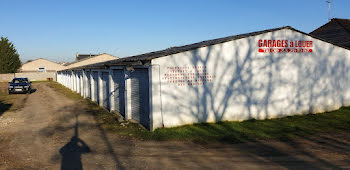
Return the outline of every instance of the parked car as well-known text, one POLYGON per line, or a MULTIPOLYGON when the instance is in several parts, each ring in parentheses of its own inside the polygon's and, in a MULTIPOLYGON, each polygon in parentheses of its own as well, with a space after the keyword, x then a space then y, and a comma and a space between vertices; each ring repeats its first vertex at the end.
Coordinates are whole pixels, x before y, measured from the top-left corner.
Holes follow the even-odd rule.
POLYGON ((10 82, 9 83, 8 90, 9 94, 16 93, 30 93, 31 91, 31 82, 27 79, 29 78, 15 78, 10 82))

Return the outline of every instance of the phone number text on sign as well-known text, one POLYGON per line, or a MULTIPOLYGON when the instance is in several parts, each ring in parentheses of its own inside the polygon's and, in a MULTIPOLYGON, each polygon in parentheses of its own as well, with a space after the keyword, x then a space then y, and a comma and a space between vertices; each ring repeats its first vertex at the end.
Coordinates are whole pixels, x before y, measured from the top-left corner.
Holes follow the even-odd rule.
POLYGON ((203 85, 207 82, 212 82, 215 77, 215 75, 213 75, 207 72, 207 67, 205 66, 170 66, 166 67, 167 71, 162 76, 162 80, 166 80, 168 84, 174 84, 178 86, 194 86, 203 85))

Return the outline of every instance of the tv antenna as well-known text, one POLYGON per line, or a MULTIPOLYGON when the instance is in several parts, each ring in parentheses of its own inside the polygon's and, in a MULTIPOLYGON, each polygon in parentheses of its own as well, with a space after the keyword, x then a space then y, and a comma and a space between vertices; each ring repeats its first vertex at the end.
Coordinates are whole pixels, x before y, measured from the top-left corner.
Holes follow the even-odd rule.
POLYGON ((328 20, 331 20, 330 16, 331 6, 331 0, 327 0, 326 3, 328 3, 328 20))

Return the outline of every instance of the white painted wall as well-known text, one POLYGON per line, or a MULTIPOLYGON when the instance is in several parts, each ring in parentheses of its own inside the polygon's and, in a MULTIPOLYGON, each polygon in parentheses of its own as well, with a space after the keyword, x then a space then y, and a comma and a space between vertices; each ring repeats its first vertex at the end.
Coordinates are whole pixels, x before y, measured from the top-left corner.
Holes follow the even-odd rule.
POLYGON ((152 105, 153 129, 162 127, 162 118, 166 127, 170 127, 200 122, 212 122, 228 120, 266 119, 306 113, 316 113, 336 109, 345 105, 350 105, 350 51, 288 29, 277 31, 215 45, 152 60, 152 105), (163 79, 168 67, 176 66, 185 67, 198 66, 207 66, 207 73, 215 76, 212 82, 207 82, 203 85, 189 86, 178 86, 163 79), (313 53, 258 53, 258 39, 303 40, 313 40, 313 53))

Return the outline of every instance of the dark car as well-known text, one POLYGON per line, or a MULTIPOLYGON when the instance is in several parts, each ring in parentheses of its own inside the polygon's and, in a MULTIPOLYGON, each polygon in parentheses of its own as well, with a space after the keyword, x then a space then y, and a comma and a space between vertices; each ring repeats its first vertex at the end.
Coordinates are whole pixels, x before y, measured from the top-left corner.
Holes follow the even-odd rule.
POLYGON ((10 82, 9 83, 8 90, 9 94, 16 93, 30 93, 31 91, 31 82, 26 78, 15 78, 10 82))

